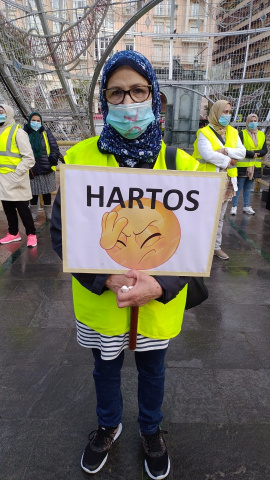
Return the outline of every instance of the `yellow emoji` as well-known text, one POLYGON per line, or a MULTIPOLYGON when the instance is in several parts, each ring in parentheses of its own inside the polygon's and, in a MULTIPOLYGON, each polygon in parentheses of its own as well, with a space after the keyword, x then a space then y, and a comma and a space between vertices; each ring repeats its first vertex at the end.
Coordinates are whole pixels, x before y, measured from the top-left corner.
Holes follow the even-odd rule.
POLYGON ((144 208, 139 208, 138 203, 134 203, 132 208, 128 208, 128 201, 125 202, 125 209, 119 205, 110 212, 104 214, 102 220, 102 233, 100 241, 101 247, 106 250, 109 256, 115 261, 122 266, 130 269, 145 270, 151 269, 161 265, 171 258, 179 246, 181 235, 181 230, 177 217, 171 210, 167 210, 161 202, 156 201, 155 205, 155 209, 151 208, 151 199, 145 198, 140 198, 144 208))

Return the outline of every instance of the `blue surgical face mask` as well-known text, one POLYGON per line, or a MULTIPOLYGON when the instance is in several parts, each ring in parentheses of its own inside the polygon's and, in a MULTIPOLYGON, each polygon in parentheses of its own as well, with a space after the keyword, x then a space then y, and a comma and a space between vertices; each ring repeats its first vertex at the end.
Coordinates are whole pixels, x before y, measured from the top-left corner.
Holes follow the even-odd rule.
POLYGON ((109 111, 106 120, 106 122, 112 126, 116 130, 124 137, 128 139, 134 139, 138 137, 145 131, 149 124, 155 120, 155 118, 152 109, 152 102, 153 101, 149 100, 141 103, 123 104, 118 105, 108 104, 109 111))
POLYGON ((41 127, 41 122, 35 121, 31 121, 30 124, 31 128, 36 131, 40 129, 39 128, 41 127))
POLYGON ((231 115, 227 115, 223 114, 219 117, 218 121, 220 125, 225 127, 229 125, 231 119, 231 115))
POLYGON ((258 126, 258 122, 250 122, 248 125, 249 129, 253 130, 257 128, 258 126))
POLYGON ((0 114, 0 123, 2 123, 6 121, 6 114, 0 114))

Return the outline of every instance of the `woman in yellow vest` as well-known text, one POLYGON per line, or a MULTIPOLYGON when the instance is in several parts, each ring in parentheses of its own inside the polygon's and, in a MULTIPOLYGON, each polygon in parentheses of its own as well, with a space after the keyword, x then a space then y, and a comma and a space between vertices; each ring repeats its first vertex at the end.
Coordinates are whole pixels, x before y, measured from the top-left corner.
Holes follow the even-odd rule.
MULTIPOLYGON (((88 444, 81 459, 81 466, 84 471, 91 474, 98 472, 106 462, 109 450, 122 431, 121 419, 123 407, 120 380, 121 369, 124 358, 124 349, 128 347, 130 310, 131 306, 139 306, 138 330, 135 357, 138 373, 138 395, 139 413, 138 420, 145 457, 145 468, 151 479, 163 479, 168 476, 170 469, 170 461, 164 439, 159 426, 163 416, 161 410, 163 400, 165 371, 164 360, 170 338, 177 335, 180 331, 185 306, 187 277, 150 276, 140 271, 132 270, 125 275, 73 274, 73 297, 76 320, 78 342, 83 346, 92 348, 95 364, 94 376, 97 400, 98 429, 90 435, 88 444)), ((118 52, 110 58, 104 68, 101 83, 100 100, 105 124, 101 136, 85 140, 69 150, 65 158, 66 163, 152 169, 166 169, 165 156, 165 147, 159 125, 161 105, 159 87, 153 68, 149 62, 143 55, 133 51, 118 52)), ((60 198, 58 193, 54 202, 51 231, 53 248, 62 257, 60 198)), ((177 170, 196 170, 197 162, 183 150, 178 150, 176 160, 177 170)), ((117 479, 117 472, 113 476, 117 479)))
POLYGON ((33 112, 29 115, 28 122, 24 127, 24 129, 28 134, 35 158, 35 165, 30 171, 30 183, 33 196, 32 200, 30 202, 30 208, 34 221, 35 221, 38 215, 38 196, 43 195, 44 211, 47 220, 51 220, 51 213, 52 209, 51 200, 51 192, 56 191, 55 168, 58 162, 60 152, 55 138, 49 129, 45 129, 42 123, 42 116, 37 112, 33 112))
POLYGON ((27 134, 21 129, 20 125, 15 123, 13 108, 3 103, 0 107, 0 198, 8 223, 8 232, 6 236, 0 239, 0 244, 7 244, 20 241, 21 237, 19 232, 18 213, 23 223, 27 237, 27 247, 35 247, 37 243, 36 231, 29 207, 29 201, 32 197, 29 178, 29 170, 34 164, 34 158, 32 149, 27 134))
POLYGON ((243 190, 243 198, 244 202, 243 207, 243 212, 252 215, 256 213, 250 205, 250 192, 255 178, 261 178, 261 158, 267 154, 267 146, 264 132, 258 130, 258 116, 252 113, 248 115, 246 122, 246 129, 242 130, 239 135, 246 149, 246 156, 244 159, 237 162, 238 178, 237 177, 238 191, 232 201, 231 215, 236 215, 238 202, 241 190, 243 190))
POLYGON ((227 171, 227 180, 219 222, 214 252, 216 256, 223 260, 229 259, 229 256, 221 249, 223 222, 228 203, 234 196, 237 189, 237 170, 236 165, 238 161, 245 158, 245 149, 238 134, 237 130, 229 125, 231 118, 231 104, 225 100, 219 100, 212 105, 208 117, 209 125, 198 130, 196 139, 194 143, 194 150, 193 155, 200 163, 198 170, 205 171, 227 171))

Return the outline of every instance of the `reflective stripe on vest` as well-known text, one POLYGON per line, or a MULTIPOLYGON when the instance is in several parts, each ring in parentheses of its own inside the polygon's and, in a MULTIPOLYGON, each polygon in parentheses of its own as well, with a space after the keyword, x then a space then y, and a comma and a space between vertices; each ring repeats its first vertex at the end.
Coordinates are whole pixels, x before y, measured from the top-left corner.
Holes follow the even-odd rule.
MULTIPOLYGON (((118 309, 116 301, 116 295, 110 290, 105 291, 102 295, 98 295, 94 294, 84 287, 73 277, 72 282, 74 309, 76 318, 81 322, 87 325, 94 330, 105 335, 119 335, 129 331, 130 325, 130 308, 124 308, 118 309)), ((139 308, 138 329, 138 333, 151 338, 166 339, 174 337, 180 333, 186 300, 187 285, 176 297, 165 305, 155 300, 150 301, 145 305, 139 308)), ((98 137, 92 137, 81 142, 67 151, 65 158, 66 164, 94 165, 114 167, 119 167, 119 166, 113 154, 101 154, 97 147, 97 143, 98 137)), ((177 169, 193 171, 197 169, 198 163, 189 155, 185 152, 178 150, 176 160, 177 169)), ((156 169, 166 169, 165 154, 166 145, 162 142, 162 147, 154 167, 156 169)))
POLYGON ((51 155, 50 154, 50 147, 46 131, 43 131, 43 135, 45 143, 47 156, 51 155))
MULTIPOLYGON (((50 147, 46 131, 44 129, 43 133, 44 141, 45 143, 47 156, 49 157, 50 153, 50 147)), ((55 166, 51 166, 51 169, 55 171, 56 171, 56 167, 55 166)))
MULTIPOLYGON (((245 128, 242 132, 243 134, 243 144, 248 151, 261 150, 263 147, 265 140, 265 135, 262 131, 257 131, 258 144, 256 147, 249 133, 245 128)), ((257 157, 259 158, 246 158, 241 161, 238 161, 237 166, 238 167, 246 167, 255 166, 256 168, 260 168, 261 166, 261 157, 257 157)))
POLYGON ((16 135, 18 128, 22 128, 18 124, 14 123, 13 125, 8 127, 4 130, 0 136, 0 173, 6 174, 11 171, 15 171, 16 167, 21 161, 21 156, 18 148, 15 142, 16 135))
MULTIPOLYGON (((216 171, 216 165, 206 162, 200 155, 198 149, 198 140, 200 132, 209 140, 212 146, 214 151, 221 149, 221 144, 219 140, 215 134, 211 129, 209 125, 197 131, 197 135, 196 139, 194 143, 194 150, 192 156, 197 159, 200 163, 198 170, 201 171, 216 171)), ((234 128, 228 125, 226 132, 226 141, 224 147, 236 148, 237 145, 238 131, 234 128)), ((228 176, 233 177, 237 177, 237 168, 233 166, 228 168, 227 167, 227 172, 228 176)))

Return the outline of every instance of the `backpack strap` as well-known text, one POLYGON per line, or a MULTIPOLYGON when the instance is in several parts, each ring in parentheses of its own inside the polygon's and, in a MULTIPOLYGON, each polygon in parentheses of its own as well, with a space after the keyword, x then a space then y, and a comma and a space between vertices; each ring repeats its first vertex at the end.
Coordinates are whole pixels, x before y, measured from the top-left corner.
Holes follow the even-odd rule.
POLYGON ((224 140, 221 136, 222 135, 220 135, 216 132, 214 128, 212 128, 209 124, 209 127, 217 137, 224 146, 226 142, 224 140))
POLYGON ((166 146, 165 155, 165 161, 167 169, 174 170, 176 170, 176 161, 177 147, 173 146, 166 146))

